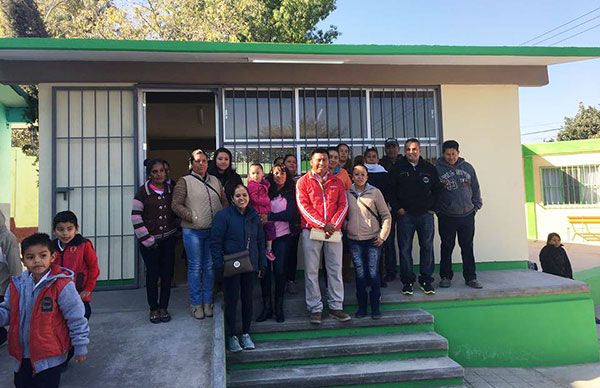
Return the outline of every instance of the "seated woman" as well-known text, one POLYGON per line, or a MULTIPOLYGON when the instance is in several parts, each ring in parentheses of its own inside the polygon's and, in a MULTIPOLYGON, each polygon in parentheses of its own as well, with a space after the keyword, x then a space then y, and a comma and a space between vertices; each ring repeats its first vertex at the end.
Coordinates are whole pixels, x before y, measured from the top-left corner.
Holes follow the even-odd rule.
POLYGON ((562 245, 560 236, 556 233, 549 233, 547 240, 547 244, 540 250, 539 257, 543 272, 571 279, 573 279, 572 267, 566 252, 562 245))
POLYGON ((253 294, 253 283, 257 273, 263 273, 266 266, 265 247, 265 238, 260 219, 256 211, 249 204, 249 193, 247 187, 239 183, 234 189, 233 193, 228 193, 232 205, 218 212, 213 221, 210 240, 210 249, 216 271, 222 271, 224 264, 224 255, 237 253, 248 249, 253 271, 239 274, 224 278, 226 345, 228 351, 235 352, 254 349, 255 346, 250 336, 250 328, 253 312, 252 298, 253 294), (241 298, 242 324, 241 338, 236 337, 236 319, 237 303, 241 298))
POLYGON ((381 253, 381 248, 384 242, 388 237, 391 227, 391 214, 380 190, 367 183, 368 177, 367 167, 359 164, 354 166, 352 175, 354 183, 347 192, 348 206, 348 212, 346 227, 349 244, 355 270, 358 307, 356 314, 357 318, 365 317, 367 313, 367 299, 371 300, 371 317, 378 320, 381 316, 380 307, 380 287, 379 264, 381 253), (368 285, 371 289, 368 298, 366 289, 368 285))

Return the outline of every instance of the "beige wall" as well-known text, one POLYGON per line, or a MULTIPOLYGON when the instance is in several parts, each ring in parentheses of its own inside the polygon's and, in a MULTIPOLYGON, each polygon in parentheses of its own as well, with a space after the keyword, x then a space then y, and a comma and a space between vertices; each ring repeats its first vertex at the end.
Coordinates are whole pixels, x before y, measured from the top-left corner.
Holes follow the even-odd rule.
MULTIPOLYGON (((533 174, 535 194, 537 229, 537 239, 545 241, 548 234, 554 232, 560 234, 562 242, 567 242, 592 245, 600 245, 600 241, 592 241, 584 239, 577 231, 584 232, 584 226, 578 225, 576 230, 568 221, 568 216, 595 216, 600 217, 600 205, 559 205, 545 206, 543 203, 543 191, 540 167, 563 166, 592 165, 596 165, 600 164, 600 152, 579 154, 561 155, 533 156, 533 174)), ((588 226, 588 232, 596 233, 600 233, 600 226, 596 225, 588 226)))
POLYGON ((19 147, 11 147, 11 204, 10 217, 14 218, 16 226, 20 228, 27 227, 38 227, 38 215, 39 203, 37 165, 35 162, 35 157, 25 155, 19 147))
MULTIPOLYGON (((524 183, 520 136, 518 90, 518 85, 442 85, 441 89, 443 133, 444 140, 454 139, 460 143, 461 155, 475 166, 481 187, 483 200, 483 207, 476 217, 475 254, 477 261, 494 261, 527 260, 528 253, 525 216, 523 211, 524 205, 524 183)), ((460 261, 459 250, 457 246, 453 260, 460 261)))

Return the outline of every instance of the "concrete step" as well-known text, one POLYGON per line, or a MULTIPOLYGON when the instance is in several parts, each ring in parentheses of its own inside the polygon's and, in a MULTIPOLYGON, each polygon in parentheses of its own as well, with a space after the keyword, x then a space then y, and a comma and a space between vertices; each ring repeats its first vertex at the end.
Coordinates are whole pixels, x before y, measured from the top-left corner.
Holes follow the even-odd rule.
POLYGON ((429 383, 433 386, 445 385, 446 386, 463 384, 464 372, 462 367, 448 357, 369 362, 353 364, 325 364, 267 369, 242 370, 228 372, 226 384, 230 387, 317 387, 351 385, 362 385, 389 383, 403 384, 407 386, 416 385, 422 386, 429 383))
POLYGON ((345 362, 368 361, 369 355, 378 356, 388 353, 387 359, 414 358, 426 356, 443 356, 447 355, 448 344, 445 338, 434 332, 423 332, 406 334, 400 333, 366 336, 336 337, 302 340, 288 340, 256 342, 256 349, 248 352, 231 353, 227 354, 227 364, 230 369, 235 369, 236 364, 245 364, 244 370, 253 367, 257 368, 274 367, 292 364, 296 365, 314 363, 330 363, 332 358, 336 359, 335 363, 345 362))
POLYGON ((320 325, 310 324, 308 315, 286 318, 285 322, 279 323, 273 320, 269 320, 262 322, 252 322, 252 333, 271 333, 295 331, 318 331, 336 329, 342 329, 366 327, 397 326, 395 325, 432 325, 434 321, 433 316, 425 311, 420 309, 402 309, 404 310, 386 311, 380 319, 375 320, 368 317, 357 319, 353 317, 349 322, 340 322, 334 318, 324 315, 320 325))

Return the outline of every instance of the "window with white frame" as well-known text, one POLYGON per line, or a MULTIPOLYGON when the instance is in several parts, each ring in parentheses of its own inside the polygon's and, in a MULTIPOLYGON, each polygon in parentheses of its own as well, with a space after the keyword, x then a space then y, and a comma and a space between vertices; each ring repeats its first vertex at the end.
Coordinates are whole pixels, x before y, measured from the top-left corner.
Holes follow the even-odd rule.
POLYGON ((291 88, 280 87, 246 88, 227 88, 223 90, 223 128, 219 143, 232 151, 238 172, 243 175, 251 161, 259 161, 269 170, 271 163, 276 157, 289 153, 296 155, 299 167, 303 172, 307 167, 307 156, 314 147, 320 146, 325 147, 345 143, 350 147, 353 156, 360 154, 368 147, 377 147, 383 157, 383 144, 388 137, 396 137, 402 145, 404 140, 416 136, 421 142, 423 158, 432 160, 439 156, 441 138, 438 111, 438 94, 435 88, 318 88, 311 87, 291 88))
POLYGON ((582 165, 578 166, 548 167, 541 168, 541 172, 543 196, 543 201, 544 205, 595 205, 600 204, 600 165, 582 165))

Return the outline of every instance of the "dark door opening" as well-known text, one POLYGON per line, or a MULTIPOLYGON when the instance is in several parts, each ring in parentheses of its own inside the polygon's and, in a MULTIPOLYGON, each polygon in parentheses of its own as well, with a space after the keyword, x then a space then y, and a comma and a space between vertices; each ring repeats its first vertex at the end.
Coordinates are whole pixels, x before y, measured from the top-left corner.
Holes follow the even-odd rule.
MULTIPOLYGON (((191 151, 200 148, 210 154, 215 151, 217 129, 216 116, 215 93, 211 91, 201 92, 188 92, 184 91, 170 92, 146 92, 146 130, 147 158, 160 158, 168 161, 170 166, 170 178, 176 181, 182 176, 188 173, 188 158, 191 151)), ((174 281, 176 285, 187 284, 187 274, 186 265, 183 253, 183 243, 179 241, 176 249, 174 281)))

